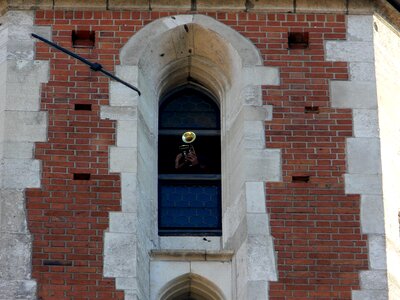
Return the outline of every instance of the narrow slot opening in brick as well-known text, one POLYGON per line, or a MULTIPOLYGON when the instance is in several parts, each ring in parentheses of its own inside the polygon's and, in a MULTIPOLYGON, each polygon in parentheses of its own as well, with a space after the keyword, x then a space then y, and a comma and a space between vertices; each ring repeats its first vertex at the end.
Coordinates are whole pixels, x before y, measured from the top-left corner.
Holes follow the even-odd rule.
POLYGON ((308 48, 309 44, 309 33, 307 32, 289 32, 288 37, 288 43, 289 49, 304 49, 308 48))
POLYGON ((74 173, 73 175, 73 179, 76 180, 90 180, 91 174, 89 173, 74 173))
POLYGON ((292 176, 292 182, 295 183, 308 183, 310 179, 310 176, 298 175, 294 176, 292 176))
POLYGON ((90 104, 75 104, 74 107, 75 110, 80 111, 91 111, 92 109, 92 105, 90 104))
POLYGON ((306 106, 304 110, 305 113, 311 113, 318 114, 319 112, 319 107, 317 106, 306 106))
POLYGON ((71 261, 67 261, 51 260, 44 260, 43 263, 44 266, 72 266, 72 262, 71 261))
POLYGON ((78 48, 93 48, 95 45, 95 33, 94 31, 84 30, 73 30, 72 33, 72 43, 73 47, 78 48))

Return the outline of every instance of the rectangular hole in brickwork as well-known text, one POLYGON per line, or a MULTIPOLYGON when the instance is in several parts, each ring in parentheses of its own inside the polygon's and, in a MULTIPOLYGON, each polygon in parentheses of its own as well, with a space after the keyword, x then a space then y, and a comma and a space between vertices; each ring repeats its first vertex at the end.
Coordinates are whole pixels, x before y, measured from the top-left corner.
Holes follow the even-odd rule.
POLYGON ((73 175, 73 179, 76 180, 90 180, 91 174, 89 173, 74 173, 73 175))
POLYGON ((295 183, 308 183, 310 180, 310 176, 304 175, 294 175, 296 176, 292 176, 292 182, 295 183))
POLYGON ((85 111, 91 111, 92 109, 92 105, 90 104, 78 104, 78 103, 74 105, 74 110, 85 111))
POLYGON ((304 112, 306 113, 310 113, 317 114, 319 113, 319 107, 317 106, 307 106, 304 108, 304 112))
POLYGON ((67 261, 51 260, 44 260, 43 263, 44 266, 72 266, 72 262, 71 261, 67 261))
POLYGON ((307 32, 289 32, 288 35, 288 43, 289 49, 304 49, 308 48, 309 44, 309 33, 307 32))
POLYGON ((72 33, 72 43, 73 47, 80 48, 93 48, 95 45, 95 33, 94 31, 84 30, 73 30, 72 33))

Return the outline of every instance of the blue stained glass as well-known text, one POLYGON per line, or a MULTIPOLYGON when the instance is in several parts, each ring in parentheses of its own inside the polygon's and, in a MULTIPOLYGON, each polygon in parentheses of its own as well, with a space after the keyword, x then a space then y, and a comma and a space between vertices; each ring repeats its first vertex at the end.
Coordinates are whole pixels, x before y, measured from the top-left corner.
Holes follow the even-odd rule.
POLYGON ((218 229, 220 226, 220 186, 206 185, 169 185, 164 183, 160 183, 160 211, 159 222, 160 228, 181 228, 194 229, 198 228, 209 229, 218 229))

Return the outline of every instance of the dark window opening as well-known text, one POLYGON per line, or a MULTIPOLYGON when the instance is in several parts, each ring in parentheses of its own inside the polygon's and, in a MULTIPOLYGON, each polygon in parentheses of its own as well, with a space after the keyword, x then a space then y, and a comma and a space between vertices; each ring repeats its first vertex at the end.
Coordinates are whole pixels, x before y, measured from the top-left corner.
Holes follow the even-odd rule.
POLYGON ((221 235, 221 150, 220 127, 220 110, 212 95, 194 85, 188 85, 174 90, 162 98, 159 111, 158 169, 159 203, 158 213, 159 235, 221 235), (186 132, 190 132, 190 139, 182 140, 182 135, 186 132), (195 135, 195 139, 192 143, 187 142, 195 135))
POLYGON ((73 30, 72 33, 72 43, 73 47, 78 48, 93 48, 95 45, 95 33, 94 31, 82 30, 73 30))
POLYGON ((309 44, 309 33, 307 32, 289 32, 288 35, 288 43, 289 49, 304 49, 308 48, 309 44))

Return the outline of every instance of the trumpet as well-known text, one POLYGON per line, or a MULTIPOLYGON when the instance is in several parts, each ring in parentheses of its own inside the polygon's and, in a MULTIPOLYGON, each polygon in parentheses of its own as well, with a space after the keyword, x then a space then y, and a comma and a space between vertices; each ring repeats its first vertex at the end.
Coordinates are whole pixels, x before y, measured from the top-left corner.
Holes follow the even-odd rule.
POLYGON ((189 131, 182 133, 182 140, 185 144, 180 145, 179 148, 185 158, 186 158, 187 154, 191 152, 194 152, 194 148, 193 145, 188 145, 194 142, 196 138, 196 134, 193 132, 189 131))

